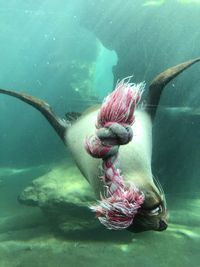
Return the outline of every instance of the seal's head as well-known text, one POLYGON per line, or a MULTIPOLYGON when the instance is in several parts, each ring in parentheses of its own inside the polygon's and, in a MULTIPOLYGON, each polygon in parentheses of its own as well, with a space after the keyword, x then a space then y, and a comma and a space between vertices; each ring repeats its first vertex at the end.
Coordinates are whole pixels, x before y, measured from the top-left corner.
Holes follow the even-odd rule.
POLYGON ((145 200, 135 217, 132 224, 126 229, 132 232, 140 232, 149 230, 162 231, 166 229, 167 227, 167 213, 166 202, 164 193, 160 184, 156 182, 156 184, 152 183, 144 186, 140 189, 143 193, 145 197, 145 200))

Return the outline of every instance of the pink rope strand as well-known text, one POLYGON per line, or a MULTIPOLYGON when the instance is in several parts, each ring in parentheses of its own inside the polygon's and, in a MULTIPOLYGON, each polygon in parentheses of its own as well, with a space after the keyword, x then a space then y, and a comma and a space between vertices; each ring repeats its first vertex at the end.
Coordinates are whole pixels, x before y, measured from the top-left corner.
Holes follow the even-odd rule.
POLYGON ((130 78, 126 78, 117 83, 115 90, 106 98, 98 114, 96 127, 97 129, 96 136, 93 136, 86 138, 85 147, 88 153, 95 158, 102 158, 103 162, 102 164, 103 174, 101 178, 105 186, 105 196, 101 196, 101 200, 98 203, 90 208, 95 212, 97 217, 101 223, 109 229, 119 230, 127 228, 132 224, 134 217, 144 201, 144 195, 134 186, 129 186, 125 185, 124 179, 120 172, 118 158, 118 151, 120 145, 126 144, 132 140, 133 135, 131 126, 134 122, 135 118, 134 113, 136 107, 141 97, 142 92, 144 88, 144 83, 137 84, 130 83, 130 78))

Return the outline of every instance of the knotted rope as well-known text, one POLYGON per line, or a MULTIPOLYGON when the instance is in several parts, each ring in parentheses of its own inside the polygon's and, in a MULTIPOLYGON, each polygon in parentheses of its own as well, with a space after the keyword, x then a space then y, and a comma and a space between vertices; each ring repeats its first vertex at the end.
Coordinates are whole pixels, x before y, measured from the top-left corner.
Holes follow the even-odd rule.
POLYGON ((118 159, 118 154, 119 146, 127 144, 132 140, 133 134, 131 126, 134 122, 135 118, 134 113, 135 108, 141 97, 142 92, 144 88, 144 83, 136 84, 130 83, 130 78, 128 77, 117 83, 115 90, 106 98, 99 112, 96 126, 97 130, 96 135, 86 138, 85 148, 90 155, 96 158, 102 158, 103 161, 102 166, 103 174, 101 178, 106 189, 105 194, 98 203, 97 205, 91 207, 92 210, 96 212, 96 215, 102 224, 108 228, 118 230, 127 228, 132 224, 134 217, 144 200, 143 194, 133 185, 131 186, 125 185, 124 179, 120 171, 118 159))

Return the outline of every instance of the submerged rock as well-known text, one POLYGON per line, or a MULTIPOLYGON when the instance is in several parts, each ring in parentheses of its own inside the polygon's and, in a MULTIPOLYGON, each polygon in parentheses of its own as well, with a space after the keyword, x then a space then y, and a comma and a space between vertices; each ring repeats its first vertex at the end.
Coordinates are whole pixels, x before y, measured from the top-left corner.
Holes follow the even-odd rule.
POLYGON ((18 198, 19 202, 26 205, 36 207, 34 206, 40 207, 45 214, 50 220, 52 223, 65 232, 90 227, 95 227, 98 225, 98 221, 95 219, 95 215, 89 210, 89 206, 95 199, 91 192, 90 187, 86 180, 82 177, 77 168, 72 164, 68 164, 64 163, 54 167, 44 175, 32 181, 32 184, 23 190, 23 191, 18 198))
MULTIPOLYGON (((73 163, 68 161, 51 167, 45 174, 32 181, 31 185, 24 189, 18 198, 19 202, 26 205, 34 207, 40 207, 43 212, 52 224, 64 232, 79 230, 83 230, 95 228, 100 226, 99 221, 95 218, 95 214, 89 210, 89 206, 96 201, 95 197, 92 192, 88 183, 83 177, 73 163)), ((171 231, 175 233, 180 232, 180 229, 185 229, 186 226, 194 227, 198 227, 200 221, 199 198, 196 198, 182 195, 182 196, 176 197, 172 195, 167 195, 169 207, 169 224, 171 231)))

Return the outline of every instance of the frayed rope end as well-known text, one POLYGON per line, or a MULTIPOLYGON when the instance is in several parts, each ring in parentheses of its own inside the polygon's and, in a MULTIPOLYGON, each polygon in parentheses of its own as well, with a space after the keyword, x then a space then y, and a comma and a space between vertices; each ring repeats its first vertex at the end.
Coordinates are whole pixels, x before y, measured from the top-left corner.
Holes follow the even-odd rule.
POLYGON ((97 217, 102 224, 108 229, 117 230, 122 230, 128 228, 132 223, 135 216, 142 204, 144 200, 144 196, 142 192, 135 188, 130 188, 132 189, 126 190, 121 189, 121 190, 117 195, 115 194, 108 198, 104 198, 103 197, 101 201, 99 201, 99 205, 91 206, 91 210, 95 212, 97 217))
POLYGON ((97 128, 106 127, 108 123, 112 123, 117 122, 115 123, 123 124, 132 125, 134 121, 134 111, 136 106, 140 100, 145 86, 145 82, 139 83, 140 84, 130 83, 131 76, 126 78, 118 82, 116 86, 114 91, 109 95, 107 97, 104 101, 104 102, 98 115, 97 124, 97 128))

